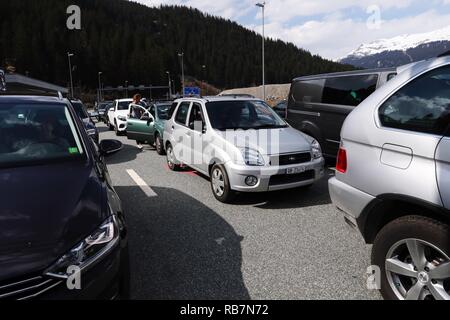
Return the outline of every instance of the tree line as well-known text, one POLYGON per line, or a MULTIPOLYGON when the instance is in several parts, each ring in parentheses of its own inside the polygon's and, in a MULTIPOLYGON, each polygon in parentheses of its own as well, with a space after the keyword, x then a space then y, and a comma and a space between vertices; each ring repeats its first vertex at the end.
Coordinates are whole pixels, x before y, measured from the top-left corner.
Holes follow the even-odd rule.
MULTIPOLYGON (((179 53, 184 52, 185 75, 206 82, 220 88, 234 88, 261 84, 261 36, 229 20, 205 14, 198 10, 180 6, 164 6, 152 8, 124 0, 0 0, 1 19, 0 24, 0 61, 4 68, 13 66, 16 72, 64 86, 68 85, 68 69, 67 52, 75 53, 72 60, 75 85, 94 90, 98 85, 97 71, 103 71, 102 78, 106 86, 121 86, 127 80, 130 85, 164 85, 168 84, 166 71, 170 72, 177 88, 181 87, 180 75, 181 71, 179 53), (73 3, 81 7, 81 30, 68 30, 66 26, 66 8, 73 3)), ((295 77, 304 75, 349 70, 353 67, 327 60, 283 41, 268 39, 266 43, 266 83, 288 83, 295 77)))

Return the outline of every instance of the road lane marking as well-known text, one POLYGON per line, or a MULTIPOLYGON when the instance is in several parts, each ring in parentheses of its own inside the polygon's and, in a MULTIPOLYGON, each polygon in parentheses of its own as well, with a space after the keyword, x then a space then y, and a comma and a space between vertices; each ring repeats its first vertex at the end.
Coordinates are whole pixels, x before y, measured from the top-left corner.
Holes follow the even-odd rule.
POLYGON ((148 197, 154 197, 158 196, 147 184, 134 170, 130 169, 126 170, 129 175, 134 181, 148 197))

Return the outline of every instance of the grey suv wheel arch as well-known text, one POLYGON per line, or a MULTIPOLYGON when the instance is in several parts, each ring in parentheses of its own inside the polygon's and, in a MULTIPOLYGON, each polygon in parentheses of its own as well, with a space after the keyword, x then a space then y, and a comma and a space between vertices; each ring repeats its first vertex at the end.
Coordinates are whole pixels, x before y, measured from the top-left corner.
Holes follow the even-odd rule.
POLYGON ((386 225, 392 221, 404 216, 415 215, 431 218, 439 221, 443 223, 450 224, 450 210, 417 198, 402 195, 392 194, 384 194, 379 196, 368 204, 357 219, 357 225, 367 244, 372 244, 380 230, 386 225))

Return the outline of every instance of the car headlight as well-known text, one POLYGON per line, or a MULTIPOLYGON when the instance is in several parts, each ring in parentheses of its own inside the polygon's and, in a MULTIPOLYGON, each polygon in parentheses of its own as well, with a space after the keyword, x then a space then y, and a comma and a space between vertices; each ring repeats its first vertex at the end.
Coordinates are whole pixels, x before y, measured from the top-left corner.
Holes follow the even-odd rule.
POLYGON ((83 270, 87 269, 117 245, 119 241, 119 229, 115 216, 112 216, 104 222, 99 228, 74 247, 60 258, 47 270, 46 274, 52 276, 64 278, 68 276, 67 269, 70 266, 75 266, 83 270))
POLYGON ((265 162, 263 158, 260 153, 256 150, 248 148, 240 148, 239 150, 241 151, 245 164, 251 166, 264 166, 265 162))
POLYGON ((322 157, 322 150, 320 145, 318 141, 314 139, 311 144, 312 148, 312 151, 313 159, 318 159, 322 157))
POLYGON ((117 118, 121 121, 127 121, 127 120, 126 116, 118 116, 117 118))

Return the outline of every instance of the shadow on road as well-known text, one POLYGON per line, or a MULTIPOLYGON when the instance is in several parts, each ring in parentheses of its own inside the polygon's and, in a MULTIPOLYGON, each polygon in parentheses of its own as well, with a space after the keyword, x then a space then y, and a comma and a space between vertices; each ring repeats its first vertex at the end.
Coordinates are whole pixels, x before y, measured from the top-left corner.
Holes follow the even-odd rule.
POLYGON ((241 267, 242 260, 241 245, 242 239, 227 222, 216 213, 195 199, 177 190, 164 188, 153 188, 159 197, 148 198, 138 187, 115 187, 122 200, 129 230, 129 241, 131 261, 131 287, 133 299, 251 299, 242 278, 241 267))
POLYGON ((115 164, 124 163, 132 161, 136 159, 138 154, 142 152, 137 146, 128 144, 127 143, 123 143, 123 148, 121 151, 109 156, 105 158, 107 163, 107 165, 115 164))

